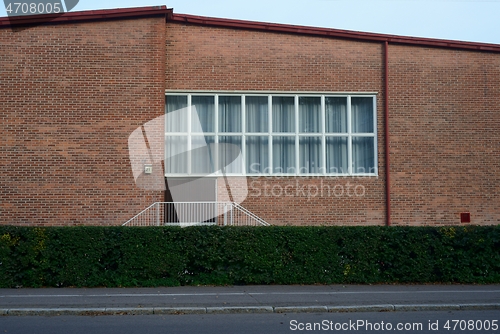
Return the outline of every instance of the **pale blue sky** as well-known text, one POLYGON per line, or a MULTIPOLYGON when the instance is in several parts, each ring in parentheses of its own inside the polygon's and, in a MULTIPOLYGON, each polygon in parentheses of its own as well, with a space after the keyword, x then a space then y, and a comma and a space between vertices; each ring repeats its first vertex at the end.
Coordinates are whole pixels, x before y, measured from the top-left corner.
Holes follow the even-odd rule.
MULTIPOLYGON (((74 11, 147 6, 154 5, 165 5, 169 8, 174 8, 174 12, 188 14, 227 18, 332 28, 399 35, 481 42, 500 44, 500 0, 338 0, 310 0, 306 1, 290 0, 254 0, 250 1, 204 0, 172 0, 165 2, 158 0, 110 0, 106 1, 90 0, 80 0, 74 11)), ((3 5, 0 9, 0 16, 7 16, 3 5)))

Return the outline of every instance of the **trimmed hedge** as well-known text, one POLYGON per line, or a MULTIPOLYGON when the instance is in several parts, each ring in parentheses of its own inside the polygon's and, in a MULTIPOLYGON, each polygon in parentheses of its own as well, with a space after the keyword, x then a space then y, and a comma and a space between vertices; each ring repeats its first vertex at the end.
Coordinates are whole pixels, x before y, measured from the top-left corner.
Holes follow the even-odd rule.
POLYGON ((148 286, 262 284, 409 283, 453 282, 458 283, 500 283, 500 226, 434 227, 252 227, 191 227, 182 229, 173 227, 28 227, 0 226, 0 288, 20 287, 63 286, 93 287, 98 286, 148 286))

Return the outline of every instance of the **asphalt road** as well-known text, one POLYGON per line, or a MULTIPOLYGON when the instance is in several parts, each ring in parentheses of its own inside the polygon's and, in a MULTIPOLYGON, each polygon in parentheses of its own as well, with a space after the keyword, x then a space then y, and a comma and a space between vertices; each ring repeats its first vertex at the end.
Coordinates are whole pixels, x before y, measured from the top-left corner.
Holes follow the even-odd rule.
POLYGON ((63 333, 78 334, 151 334, 155 333, 190 334, 259 334, 266 333, 274 334, 303 332, 348 333, 480 333, 500 333, 500 329, 493 330, 494 324, 500 322, 500 310, 485 310, 481 311, 445 311, 423 312, 382 312, 360 313, 303 313, 271 314, 216 314, 194 315, 156 315, 122 316, 56 316, 52 317, 36 316, 26 317, 8 316, 0 317, 0 333, 33 334, 63 333), (485 326, 489 326, 490 330, 485 330, 485 326), (450 327, 446 328, 447 321, 450 327), (431 331, 428 326, 433 326, 431 331))
POLYGON ((263 306, 281 307, 286 306, 316 306, 321 305, 336 306, 398 304, 471 304, 500 303, 500 285, 339 285, 326 285, 304 286, 288 285, 284 286, 271 285, 265 286, 192 287, 194 286, 150 288, 84 288, 0 289, 0 309, 15 308, 32 308, 43 307, 47 308, 64 307, 68 308, 83 307, 129 307, 133 308, 156 307, 218 307, 263 306))

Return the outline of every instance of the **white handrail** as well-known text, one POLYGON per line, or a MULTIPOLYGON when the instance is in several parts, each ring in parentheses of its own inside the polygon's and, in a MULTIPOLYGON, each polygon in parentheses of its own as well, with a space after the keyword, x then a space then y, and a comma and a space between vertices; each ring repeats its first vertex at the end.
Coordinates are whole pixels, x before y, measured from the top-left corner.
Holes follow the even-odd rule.
POLYGON ((270 224, 265 221, 264 220, 248 210, 237 203, 234 203, 233 201, 232 205, 237 209, 242 211, 246 214, 250 216, 261 223, 262 225, 266 226, 270 226, 270 224))
POLYGON ((152 204, 148 207, 136 215, 123 224, 121 225, 123 226, 127 225, 129 222, 135 219, 140 216, 144 213, 148 211, 151 207, 155 206, 158 202, 156 202, 152 204))
POLYGON ((182 226, 182 227, 195 225, 246 226, 269 226, 270 224, 237 203, 231 202, 155 202, 123 224, 123 226, 158 226, 163 225, 182 226))

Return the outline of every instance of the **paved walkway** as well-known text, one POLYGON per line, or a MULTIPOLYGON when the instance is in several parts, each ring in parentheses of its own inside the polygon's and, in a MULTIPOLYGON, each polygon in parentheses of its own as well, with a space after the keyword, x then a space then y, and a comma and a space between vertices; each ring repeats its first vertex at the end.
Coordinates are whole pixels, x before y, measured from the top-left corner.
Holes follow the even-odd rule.
POLYGON ((196 287, 126 288, 71 288, 21 289, 0 289, 0 315, 48 315, 71 314, 87 315, 98 314, 172 314, 195 313, 257 313, 274 312, 278 313, 299 312, 345 312, 368 311, 397 311, 487 309, 500 309, 500 285, 376 285, 280 286, 264 286, 196 287))

